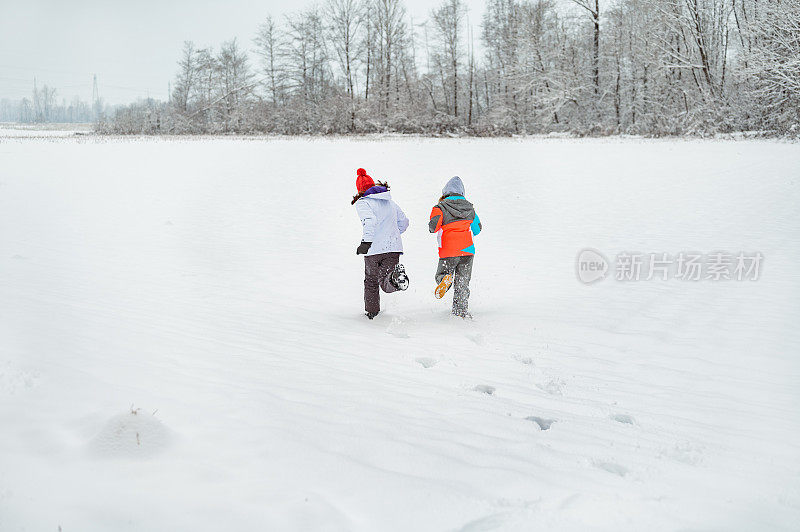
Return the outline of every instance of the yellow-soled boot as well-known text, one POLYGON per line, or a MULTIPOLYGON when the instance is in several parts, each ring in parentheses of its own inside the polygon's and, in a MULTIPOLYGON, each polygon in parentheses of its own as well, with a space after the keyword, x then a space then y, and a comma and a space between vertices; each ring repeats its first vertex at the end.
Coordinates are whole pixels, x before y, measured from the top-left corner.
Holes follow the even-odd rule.
POLYGON ((453 281, 453 274, 446 274, 443 278, 439 284, 436 288, 434 292, 435 298, 439 299, 443 298, 446 293, 452 285, 453 281))

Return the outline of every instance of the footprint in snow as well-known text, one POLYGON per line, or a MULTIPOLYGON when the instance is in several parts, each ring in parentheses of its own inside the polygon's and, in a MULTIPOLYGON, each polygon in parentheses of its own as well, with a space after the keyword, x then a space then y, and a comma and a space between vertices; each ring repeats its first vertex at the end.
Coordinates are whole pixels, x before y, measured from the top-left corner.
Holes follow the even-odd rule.
POLYGON ((479 346, 483 346, 485 344, 485 340, 484 336, 480 333, 476 333, 474 334, 467 334, 466 337, 471 341, 477 345, 479 346))
POLYGON ((598 468, 621 477, 625 477, 629 472, 627 468, 618 464, 611 462, 599 461, 595 461, 594 464, 598 468))
POLYGON ((405 319, 397 317, 393 317, 392 321, 386 330, 386 333, 399 338, 409 338, 408 326, 405 319))
POLYGON ((508 527, 508 519, 511 514, 502 513, 497 514, 493 514, 471 521, 460 528, 457 532, 484 532, 503 529, 508 527))
POLYGON ((693 466, 697 465, 701 462, 703 453, 703 448, 696 444, 686 441, 687 442, 676 443, 672 448, 666 449, 662 449, 660 453, 661 457, 667 458, 693 466))
POLYGON ((559 379, 552 379, 545 384, 535 383, 536 387, 547 393, 551 395, 558 396, 563 396, 563 390, 565 386, 565 382, 559 379))
POLYGON ((476 391, 487 394, 488 395, 493 395, 496 389, 492 386, 488 385, 477 385, 474 387, 474 391, 476 391))
POLYGON ((536 416, 530 416, 525 418, 526 420, 531 421, 538 425, 541 430, 549 430, 552 424, 558 420, 553 419, 549 419, 543 418, 536 416))
POLYGON ((636 424, 635 420, 632 416, 625 414, 615 414, 609 417, 619 423, 632 425, 636 424))
POLYGON ((425 368, 430 368, 436 365, 438 361, 432 358, 428 357, 419 357, 414 360, 425 368))

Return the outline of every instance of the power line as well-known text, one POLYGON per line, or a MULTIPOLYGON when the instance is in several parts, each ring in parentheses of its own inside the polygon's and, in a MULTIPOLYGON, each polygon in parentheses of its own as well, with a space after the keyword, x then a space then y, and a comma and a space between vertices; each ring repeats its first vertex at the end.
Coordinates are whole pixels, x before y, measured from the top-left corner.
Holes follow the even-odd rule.
MULTIPOLYGON (((18 67, 7 65, 0 65, 0 67, 9 68, 34 72, 57 73, 77 75, 83 77, 94 76, 94 73, 90 73, 62 70, 56 70, 44 68, 22 67, 18 67)), ((134 92, 143 93, 153 92, 161 95, 162 91, 151 87, 135 87, 114 85, 103 83, 102 86, 109 88, 134 92)), ((20 78, 0 77, 1 80, 29 83, 31 78, 20 78)), ((82 83, 79 85, 72 85, 75 86, 86 86, 82 83)))
POLYGON ((44 68, 38 67, 23 67, 11 65, 0 64, 0 67, 9 69, 22 70, 34 72, 45 72, 63 74, 71 74, 75 75, 86 76, 90 75, 92 73, 75 71, 55 69, 44 68))
POLYGON ((28 83, 32 80, 29 78, 16 78, 4 77, 0 77, 0 80, 11 81, 18 81, 28 83))

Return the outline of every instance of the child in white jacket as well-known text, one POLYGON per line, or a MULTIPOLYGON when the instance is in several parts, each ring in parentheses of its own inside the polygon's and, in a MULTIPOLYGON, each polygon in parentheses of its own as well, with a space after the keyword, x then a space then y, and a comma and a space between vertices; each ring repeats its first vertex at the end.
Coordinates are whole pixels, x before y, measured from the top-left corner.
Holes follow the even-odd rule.
POLYGON ((380 182, 376 184, 363 168, 358 168, 356 184, 358 194, 354 197, 352 202, 355 206, 363 227, 362 241, 355 253, 365 255, 365 274, 364 287, 365 315, 372 320, 380 311, 380 289, 387 293, 408 289, 409 281, 403 265, 398 262, 403 251, 401 236, 410 223, 402 210, 391 198, 388 183, 380 182))

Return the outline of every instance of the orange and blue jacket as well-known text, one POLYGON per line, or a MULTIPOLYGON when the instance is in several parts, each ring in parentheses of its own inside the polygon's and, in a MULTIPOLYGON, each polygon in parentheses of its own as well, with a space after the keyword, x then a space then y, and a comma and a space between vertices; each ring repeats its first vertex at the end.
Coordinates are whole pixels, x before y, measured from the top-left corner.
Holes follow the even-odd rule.
POLYGON ((463 195, 446 195, 432 210, 429 223, 429 232, 437 234, 440 258, 466 256, 475 255, 475 249, 472 237, 479 234, 482 228, 481 222, 472 205, 463 195))

